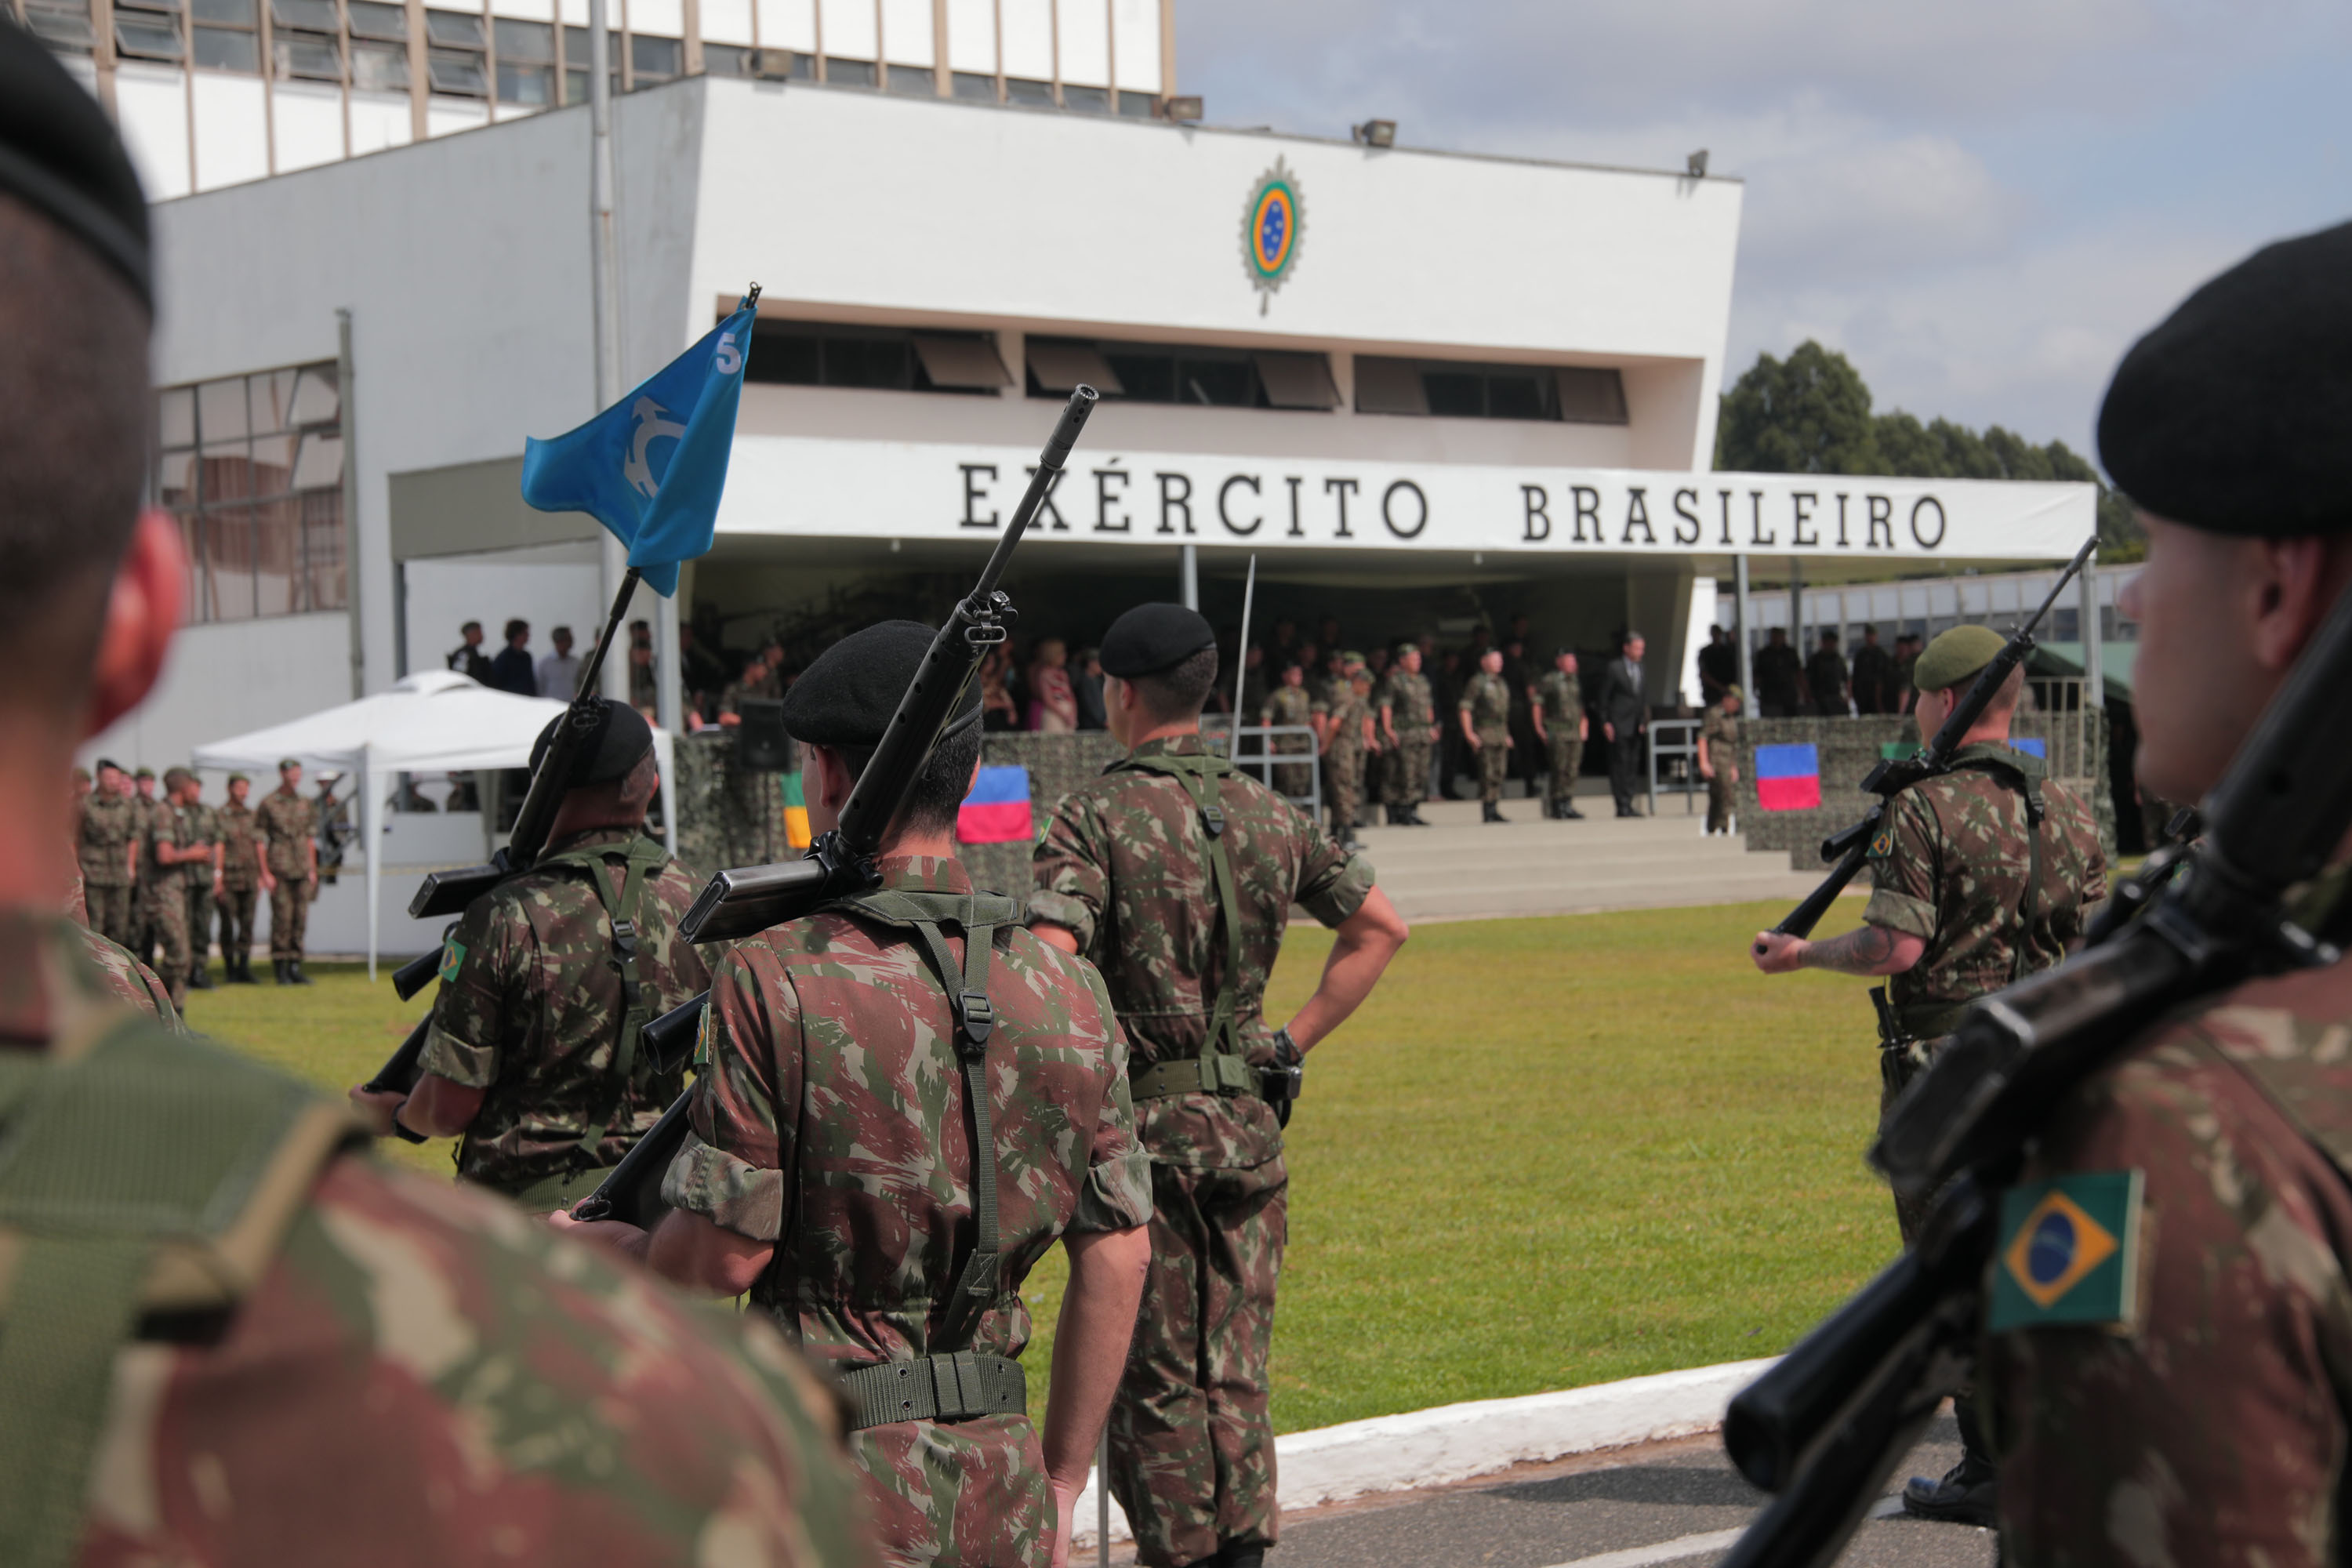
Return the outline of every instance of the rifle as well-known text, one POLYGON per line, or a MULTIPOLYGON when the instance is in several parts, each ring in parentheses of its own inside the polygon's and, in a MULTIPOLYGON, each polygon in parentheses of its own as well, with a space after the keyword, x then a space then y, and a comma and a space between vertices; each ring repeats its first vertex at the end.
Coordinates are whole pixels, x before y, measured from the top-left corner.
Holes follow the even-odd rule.
MULTIPOLYGON (((800 860, 719 871, 679 922, 680 934, 697 943, 740 939, 803 916, 835 899, 879 886, 877 854, 960 705, 984 651, 1003 642, 1015 614, 1009 595, 997 586, 1013 552, 1050 491, 1099 396, 1092 387, 1075 389, 1042 453, 1024 493, 970 594, 959 602, 940 627, 843 809, 837 826, 820 837, 800 860)), ((690 1095, 682 1095, 572 1213, 577 1220, 620 1219, 646 1229, 659 1217, 661 1180, 687 1135, 690 1095)), ((649 1024, 644 1033, 656 1051, 672 1052, 698 1025, 709 998, 707 992, 649 1024)))
POLYGON ((2284 893, 2324 868, 2352 827, 2352 748, 2341 743, 2347 683, 2352 683, 2352 594, 2342 597, 2202 810, 2208 834, 2195 854, 2163 868, 2137 919, 2110 925, 2103 942, 1976 1005, 1930 1069, 1895 1104, 1870 1158, 1906 1199, 1937 1199, 1916 1244, 1730 1404, 1724 1428, 1726 1447, 1743 1475, 1778 1496, 1726 1561, 1741 1568, 1831 1563, 1940 1400, 1964 1384, 1973 1356, 1985 1273, 1997 1242, 1995 1195, 2016 1180, 2027 1144, 2067 1094, 2168 1012, 2257 977, 2337 961, 2340 950, 2287 917, 2284 893))
MULTIPOLYGON (((413 919, 460 912, 478 897, 509 878, 526 872, 543 850, 581 750, 594 733, 602 712, 597 690, 602 667, 642 574, 634 567, 625 573, 601 634, 582 668, 576 691, 533 775, 508 843, 488 863, 427 874, 408 908, 413 919)), ((431 1024, 428 1012, 364 1088, 370 1092, 412 1092, 421 1074, 420 1061, 431 1024)), ((394 973, 394 983, 400 1000, 407 1001, 436 975, 440 955, 433 952, 412 961, 394 973)), ((425 1139, 395 1121, 393 1129, 404 1141, 422 1143, 425 1139)))
POLYGON ((1908 758, 1881 760, 1864 778, 1860 788, 1881 797, 1862 820, 1823 840, 1821 851, 1823 861, 1834 867, 1824 881, 1774 928, 1774 933, 1807 937, 1864 865, 1869 845, 1885 818, 1890 802, 1900 792, 1926 779, 1950 772, 1950 760, 2009 678, 2037 645, 2032 634, 2071 579, 2084 568, 2098 542, 2095 537, 2087 541, 2061 574, 2044 600, 1983 670, 1925 750, 1908 758))

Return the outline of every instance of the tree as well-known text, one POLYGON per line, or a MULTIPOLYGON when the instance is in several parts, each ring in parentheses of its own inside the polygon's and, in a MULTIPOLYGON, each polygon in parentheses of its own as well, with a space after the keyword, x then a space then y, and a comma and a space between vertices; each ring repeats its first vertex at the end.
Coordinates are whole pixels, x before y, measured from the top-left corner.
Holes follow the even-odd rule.
POLYGON ((1716 468, 1724 470, 1885 475, 1925 479, 2087 482, 2098 487, 2097 527, 2102 562, 2137 561, 2146 543, 2128 499, 2105 485, 2091 464, 2056 439, 2040 447, 1996 424, 1980 434, 1941 417, 1926 424, 1902 409, 1874 416, 1869 388, 1845 357, 1808 339, 1783 362, 1764 353, 1721 400, 1716 468))

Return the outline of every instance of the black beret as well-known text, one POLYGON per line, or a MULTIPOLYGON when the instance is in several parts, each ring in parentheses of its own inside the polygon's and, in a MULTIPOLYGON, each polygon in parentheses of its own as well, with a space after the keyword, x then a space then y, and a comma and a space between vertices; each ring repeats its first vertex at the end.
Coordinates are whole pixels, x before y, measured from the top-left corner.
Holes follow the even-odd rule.
MULTIPOLYGON (((935 629, 912 621, 896 620, 877 624, 845 637, 821 654, 789 689, 782 700, 782 722, 787 732, 801 742, 833 747, 868 748, 877 745, 936 637, 935 629)), ((968 681, 949 733, 959 732, 979 719, 981 685, 976 678, 968 681)))
MULTIPOLYGON (((593 731, 579 752, 565 788, 575 788, 614 782, 625 778, 653 746, 652 729, 636 709, 607 698, 599 698, 600 711, 593 722, 593 731)), ((570 708, 549 722, 537 736, 530 755, 530 766, 536 771, 561 725, 572 716, 570 708)))
POLYGON ((2352 223, 2271 245, 2204 284, 2130 349, 2115 374, 2100 411, 2096 439, 2102 462, 2116 486, 2149 513, 2207 531, 2268 537, 2332 534, 2352 528, 2352 450, 2345 444, 2352 413, 2352 223))
POLYGON ((0 191, 29 205, 79 240, 120 274, 152 309, 148 216, 143 193, 117 132, 99 104, 31 34, 13 25, 0 26, 0 191))
POLYGON ((1151 603, 1132 607, 1115 621, 1102 640, 1100 660, 1104 673, 1126 679, 1163 671, 1216 643, 1211 624, 1197 612, 1171 603, 1151 603))

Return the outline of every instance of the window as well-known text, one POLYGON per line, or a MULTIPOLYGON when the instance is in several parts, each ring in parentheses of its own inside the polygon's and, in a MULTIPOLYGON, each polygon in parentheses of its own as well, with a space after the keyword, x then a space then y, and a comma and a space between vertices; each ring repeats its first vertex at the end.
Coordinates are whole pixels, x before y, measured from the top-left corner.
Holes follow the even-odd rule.
MULTIPOLYGON (((565 75, 565 102, 584 103, 589 99, 588 81, 591 38, 586 27, 566 26, 563 30, 565 75)), ((620 66, 621 39, 608 28, 608 62, 609 91, 616 95, 622 90, 620 66)))
POLYGON ((341 409, 337 367, 331 363, 281 369, 163 390, 159 395, 158 500, 179 519, 192 563, 188 619, 219 621, 343 608, 349 603, 343 533, 341 409))
POLYGON ((745 373, 746 380, 775 384, 960 394, 990 394, 1013 381, 990 333, 942 332, 762 320, 757 323, 745 373))
POLYGON ((271 0, 273 74, 278 77, 340 82, 342 77, 341 25, 333 0, 271 0))
POLYGON ((25 0, 24 17, 26 27, 54 49, 84 54, 94 51, 95 34, 89 0, 25 0))
POLYGON ((910 65, 891 64, 887 71, 887 90, 894 96, 937 97, 935 76, 931 68, 910 65))
POLYGON ((1080 383, 1093 385, 1108 399, 1219 406, 1328 410, 1339 403, 1326 355, 1318 353, 1268 352, 1209 346, 1108 342, 1031 337, 1026 347, 1029 395, 1061 398, 1080 383))
POLYGON ((871 88, 876 85, 876 68, 872 62, 828 56, 825 60, 825 79, 831 85, 871 88))
POLYGON ((546 107, 554 103, 554 37, 552 25, 500 18, 494 20, 493 35, 497 57, 498 98, 501 102, 534 107, 546 107))
POLYGON ((177 61, 183 58, 182 22, 177 5, 165 6, 157 0, 121 0, 115 11, 116 47, 121 53, 137 58, 177 61))
POLYGON ((407 37, 406 12, 404 6, 381 0, 347 0, 352 37, 404 43, 407 37))
POLYGON ((428 9, 425 14, 426 37, 429 47, 426 58, 429 89, 436 94, 477 98, 488 98, 489 88, 485 50, 487 40, 480 15, 428 9))
POLYGON ((634 34, 630 40, 630 54, 634 86, 641 88, 674 79, 683 73, 683 45, 680 39, 634 34))
POLYGON ((1360 356, 1356 362, 1356 409, 1362 413, 1624 425, 1628 422, 1620 374, 1612 369, 1471 363, 1360 356))
POLYGON ((1025 106, 1052 108, 1057 106, 1051 82, 1009 77, 1005 81, 1006 101, 1025 106))
POLYGON ((705 69, 708 74, 777 80, 810 79, 814 67, 811 58, 790 49, 773 47, 757 48, 705 42, 703 49, 705 69))
POLYGON ((998 101, 996 79, 991 76, 968 72, 954 72, 951 77, 951 96, 963 100, 994 102, 998 101))
POLYGON ((1108 114, 1112 112, 1110 95, 1104 88, 1073 86, 1066 83, 1063 89, 1063 101, 1066 108, 1078 111, 1097 114, 1108 114))
POLYGON ((192 38, 192 57, 195 66, 247 73, 258 72, 257 18, 255 0, 193 0, 190 13, 195 25, 192 38))
POLYGON ((1157 100, 1153 96, 1146 93, 1120 90, 1118 94, 1117 112, 1119 116, 1147 119, 1154 117, 1157 112, 1157 100))

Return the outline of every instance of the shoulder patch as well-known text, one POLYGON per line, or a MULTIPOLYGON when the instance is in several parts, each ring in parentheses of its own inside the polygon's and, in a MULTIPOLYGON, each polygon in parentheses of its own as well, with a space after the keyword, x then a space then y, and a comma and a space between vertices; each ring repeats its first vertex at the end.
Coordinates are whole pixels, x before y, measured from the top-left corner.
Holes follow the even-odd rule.
POLYGON ((2047 1326, 2127 1327, 2137 1310, 2144 1173, 2130 1171, 2073 1173, 2014 1187, 2003 1194, 1989 1306, 1988 1329, 1994 1333, 2047 1326))
POLYGON ((1869 858, 1885 858, 1892 855, 1895 846, 1895 830, 1892 823, 1881 827, 1870 842, 1867 853, 1869 858))
POLYGON ((452 932, 445 941, 441 965, 437 974, 443 983, 455 983, 467 952, 467 946, 452 932))
POLYGON ((698 1018, 692 1064, 698 1075, 708 1070, 712 1061, 713 1006, 706 1001, 698 1018))

